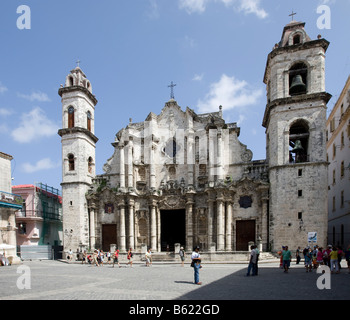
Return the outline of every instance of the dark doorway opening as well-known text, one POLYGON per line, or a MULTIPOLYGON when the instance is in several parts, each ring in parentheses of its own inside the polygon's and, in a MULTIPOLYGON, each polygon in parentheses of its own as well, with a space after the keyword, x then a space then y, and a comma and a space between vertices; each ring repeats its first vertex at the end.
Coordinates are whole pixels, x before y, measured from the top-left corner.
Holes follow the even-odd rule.
POLYGON ((175 247, 175 243, 179 243, 183 246, 185 246, 186 238, 186 213, 185 208, 181 210, 161 210, 161 251, 174 251, 175 247))
POLYGON ((236 251, 249 251, 248 246, 249 242, 254 242, 254 244, 256 240, 255 237, 255 220, 237 220, 236 223, 236 251))
POLYGON ((106 252, 110 250, 110 245, 113 244, 117 244, 117 225, 115 224, 104 224, 106 225, 102 225, 102 250, 106 252))

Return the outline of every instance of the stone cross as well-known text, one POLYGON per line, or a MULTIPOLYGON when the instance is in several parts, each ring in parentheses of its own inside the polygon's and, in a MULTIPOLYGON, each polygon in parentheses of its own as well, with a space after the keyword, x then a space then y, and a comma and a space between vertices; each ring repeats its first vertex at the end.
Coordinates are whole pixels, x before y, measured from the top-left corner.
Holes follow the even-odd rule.
POLYGON ((173 80, 170 85, 168 87, 172 88, 171 89, 171 93, 170 98, 173 99, 174 99, 174 90, 173 89, 176 85, 177 84, 173 84, 173 80))
POLYGON ((293 12, 295 11, 292 10, 292 14, 288 15, 292 17, 292 21, 294 21, 294 15, 298 14, 293 12))

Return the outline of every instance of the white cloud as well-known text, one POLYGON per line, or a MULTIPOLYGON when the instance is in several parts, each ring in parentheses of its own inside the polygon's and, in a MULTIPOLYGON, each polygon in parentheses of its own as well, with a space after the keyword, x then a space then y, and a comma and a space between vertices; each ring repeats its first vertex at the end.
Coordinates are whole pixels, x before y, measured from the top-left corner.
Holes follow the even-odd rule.
POLYGON ((180 9, 184 9, 186 10, 188 14, 197 13, 202 13, 205 11, 206 7, 206 5, 209 0, 179 0, 179 7, 180 9))
POLYGON ((30 101, 48 102, 51 101, 46 93, 45 93, 38 91, 36 92, 34 92, 29 95, 22 94, 18 93, 18 96, 22 98, 26 99, 30 101))
POLYGON ((203 100, 199 100, 197 106, 198 110, 203 113, 212 112, 218 111, 220 105, 222 105, 224 110, 229 110, 255 104, 263 92, 261 89, 251 89, 246 81, 242 80, 235 79, 235 77, 230 77, 224 74, 223 74, 218 82, 211 84, 210 89, 208 93, 203 100))
POLYGON ((0 83, 0 94, 5 93, 7 90, 8 92, 8 88, 2 85, 1 81, 0 83))
POLYGON ((262 19, 266 18, 268 16, 267 12, 263 9, 260 8, 260 0, 243 0, 239 1, 241 2, 239 9, 247 14, 253 13, 254 15, 255 13, 258 18, 262 19))
POLYGON ((147 17, 152 20, 157 19, 158 19, 160 15, 158 5, 157 0, 149 0, 149 8, 146 13, 147 17))
POLYGON ((29 163, 24 163, 22 166, 23 171, 27 173, 33 173, 38 171, 47 170, 58 168, 61 164, 60 162, 54 162, 49 158, 45 158, 35 162, 37 163, 33 165, 29 163))
POLYGON ((5 117, 11 115, 13 112, 10 110, 4 108, 0 108, 0 116, 5 117))
POLYGON ((195 76, 191 79, 194 81, 201 81, 203 79, 204 75, 205 74, 197 75, 199 74, 195 74, 195 76))
POLYGON ((261 0, 179 0, 179 8, 186 10, 188 14, 197 13, 203 13, 206 9, 208 2, 219 2, 223 3, 227 7, 234 7, 237 11, 242 12, 249 14, 253 13, 258 17, 262 19, 266 18, 268 15, 266 11, 260 7, 261 0))
POLYGON ((26 114, 22 114, 20 123, 19 127, 13 130, 11 134, 14 140, 21 143, 28 143, 43 137, 50 137, 56 134, 59 128, 55 123, 47 118, 44 112, 41 108, 37 107, 33 109, 33 110, 26 114))
POLYGON ((5 124, 0 124, 0 132, 1 134, 5 134, 9 132, 9 129, 7 125, 5 124))

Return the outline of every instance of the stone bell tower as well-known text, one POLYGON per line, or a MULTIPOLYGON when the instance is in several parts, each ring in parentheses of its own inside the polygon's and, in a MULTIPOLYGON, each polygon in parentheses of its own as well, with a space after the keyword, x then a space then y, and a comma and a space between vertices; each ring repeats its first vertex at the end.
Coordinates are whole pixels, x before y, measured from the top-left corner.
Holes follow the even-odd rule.
POLYGON ((65 87, 61 86, 58 92, 62 99, 62 129, 57 133, 61 136, 62 150, 62 191, 63 201, 62 205, 63 217, 64 247, 64 251, 82 249, 89 247, 89 220, 88 209, 85 196, 92 183, 92 178, 95 177, 95 145, 98 140, 94 133, 95 128, 94 123, 94 112, 97 101, 92 92, 91 84, 80 67, 75 67, 66 78, 65 87))
POLYGON ((290 249, 295 249, 299 246, 303 247, 308 244, 308 238, 313 232, 317 237, 312 243, 324 246, 327 241, 327 173, 326 142, 326 116, 327 104, 331 97, 325 90, 325 53, 330 43, 320 36, 315 40, 311 40, 304 28, 306 23, 293 21, 284 27, 281 40, 273 49, 268 56, 264 78, 267 91, 267 102, 263 122, 266 132, 267 159, 269 166, 270 195, 269 206, 269 241, 272 252, 280 249, 282 245, 288 245, 290 249))

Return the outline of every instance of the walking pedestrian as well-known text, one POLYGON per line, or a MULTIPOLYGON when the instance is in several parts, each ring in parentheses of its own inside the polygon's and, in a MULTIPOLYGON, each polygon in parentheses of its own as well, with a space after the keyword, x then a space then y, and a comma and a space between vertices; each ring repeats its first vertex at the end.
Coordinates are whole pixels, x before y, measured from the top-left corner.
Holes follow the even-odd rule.
POLYGON ((102 249, 99 253, 99 262, 101 266, 103 266, 104 258, 104 253, 102 249))
POLYGON ((113 268, 116 262, 120 268, 121 267, 119 261, 119 252, 120 252, 118 248, 116 248, 114 253, 113 260, 113 268))
POLYGON ((73 254, 72 249, 69 249, 67 257, 68 261, 72 261, 73 257, 73 254))
POLYGON ((328 245, 326 249, 323 252, 323 257, 324 265, 326 265, 330 268, 331 267, 330 264, 330 255, 329 257, 331 250, 332 246, 330 245, 328 245))
POLYGON ((185 255, 186 257, 185 251, 183 247, 181 247, 179 252, 180 260, 181 258, 181 263, 182 267, 184 267, 185 255))
POLYGON ((250 272, 252 271, 252 276, 255 276, 256 274, 256 269, 257 255, 254 244, 253 246, 252 244, 251 249, 250 258, 248 266, 248 270, 246 276, 250 276, 250 272))
POLYGON ((82 258, 82 264, 85 264, 86 263, 87 255, 86 251, 84 250, 82 258))
POLYGON ((299 264, 301 259, 300 254, 300 246, 299 246, 296 251, 296 264, 299 264))
POLYGON ((323 259, 323 249, 321 246, 318 250, 316 259, 317 265, 318 268, 319 266, 324 264, 323 259))
POLYGON ((338 251, 336 247, 333 247, 331 252, 329 256, 330 256, 331 272, 332 273, 334 273, 334 270, 337 273, 339 273, 338 258, 338 251))
POLYGON ((194 270, 194 283, 198 285, 200 285, 203 283, 199 281, 199 268, 200 270, 202 268, 201 263, 201 258, 199 252, 200 249, 199 246, 196 246, 193 251, 191 257, 192 261, 191 266, 193 266, 194 270))
POLYGON ((111 254, 109 250, 106 255, 108 264, 112 263, 111 262, 111 254))
POLYGON ((350 273, 350 244, 345 252, 345 258, 347 262, 348 270, 349 275, 350 273))
POLYGON ((285 250, 285 246, 282 246, 282 250, 278 251, 278 253, 280 257, 280 267, 282 270, 283 266, 283 251, 285 250))
POLYGON ((312 252, 310 248, 309 247, 305 248, 308 250, 304 250, 304 254, 305 264, 306 272, 312 272, 312 252))
POLYGON ((127 258, 129 260, 127 264, 128 266, 130 263, 130 267, 132 267, 133 261, 133 254, 131 246, 128 251, 127 258))
POLYGON ((339 272, 342 268, 341 267, 341 261, 344 255, 344 250, 343 252, 342 247, 338 247, 338 262, 339 272))
POLYGON ((98 251, 96 250, 95 249, 93 255, 93 259, 95 266, 99 267, 97 266, 99 266, 98 259, 98 251))
POLYGON ((292 254, 290 250, 289 251, 288 246, 285 246, 285 250, 282 252, 283 264, 283 268, 285 273, 288 273, 288 271, 290 267, 290 263, 292 258, 292 254))
POLYGON ((258 273, 258 264, 260 253, 259 249, 258 249, 257 245, 253 245, 255 246, 256 255, 257 255, 256 257, 256 261, 255 274, 257 277, 258 273))
POLYGON ((149 267, 151 263, 151 249, 148 249, 145 255, 146 261, 146 266, 149 267))

